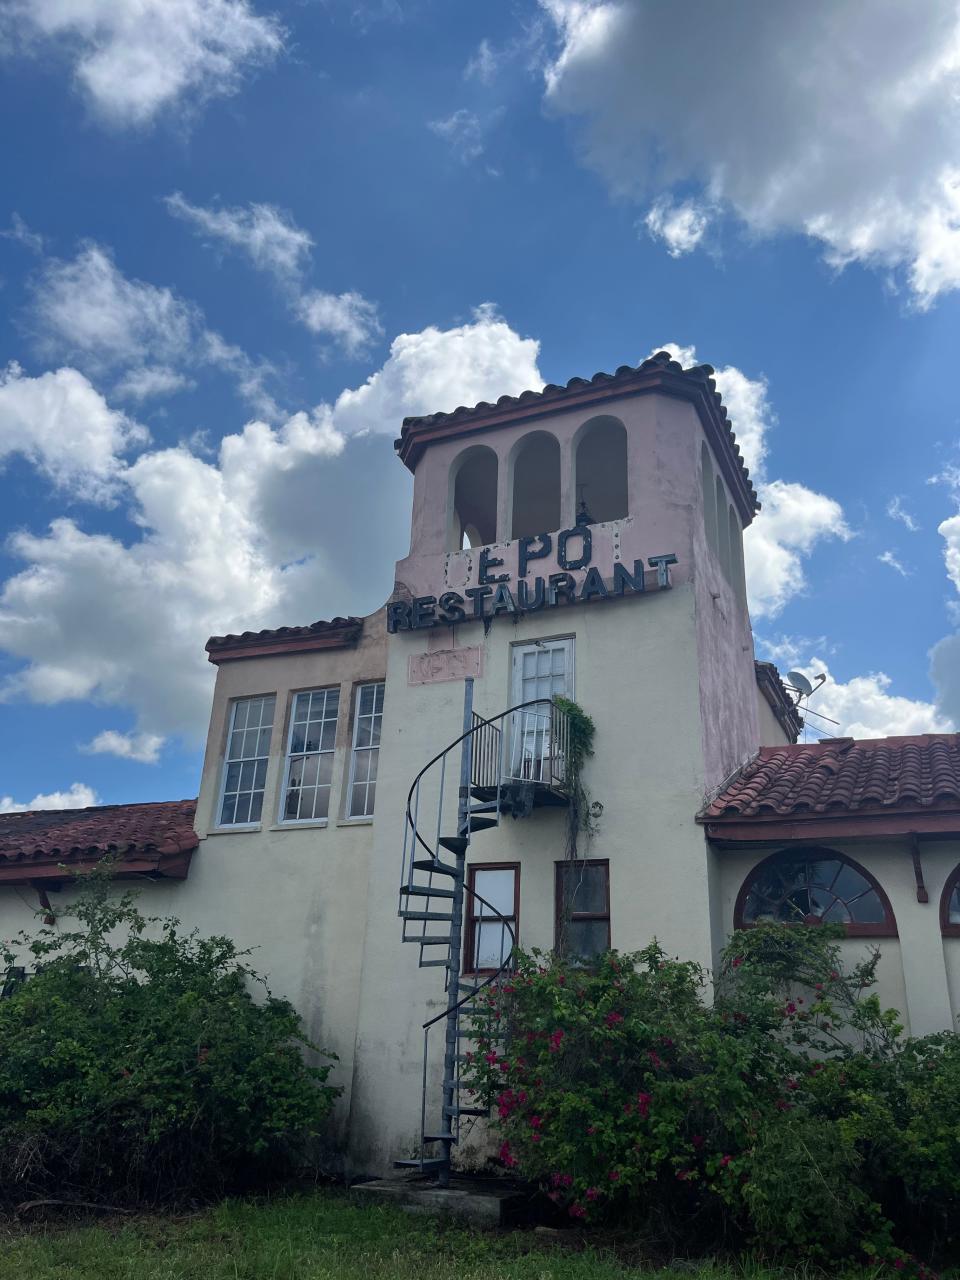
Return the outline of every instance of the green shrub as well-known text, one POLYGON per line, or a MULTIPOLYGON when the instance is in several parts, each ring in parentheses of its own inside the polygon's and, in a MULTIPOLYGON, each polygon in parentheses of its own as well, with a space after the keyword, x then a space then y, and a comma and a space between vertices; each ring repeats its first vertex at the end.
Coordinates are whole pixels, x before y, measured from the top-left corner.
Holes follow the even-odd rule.
POLYGON ((472 1085, 498 1118, 501 1164, 536 1182, 574 1219, 643 1218, 689 1245, 693 1237, 705 1244, 735 1237, 774 1253, 787 1252, 821 1260, 868 1254, 920 1273, 898 1246, 949 1232, 948 1208, 960 1189, 960 1047, 952 1034, 904 1044, 895 1012, 883 1010, 872 991, 877 955, 845 973, 840 960, 837 928, 764 927, 734 935, 719 968, 713 1001, 708 1001, 707 976, 698 965, 668 958, 655 943, 636 955, 607 954, 588 967, 535 953, 519 955, 517 973, 489 997, 489 1013, 477 1023, 482 1036, 467 1068, 472 1085))
POLYGON ((320 1133, 338 1090, 326 1084, 332 1058, 307 1041, 294 1007, 270 994, 230 939, 182 932, 175 919, 149 920, 138 912, 131 894, 114 896, 106 869, 81 884, 76 902, 59 924, 7 944, 6 963, 31 955, 36 972, 0 1004, 0 1195, 69 1191, 126 1202, 161 1202, 208 1195, 281 1175, 305 1155, 311 1139, 320 1133))

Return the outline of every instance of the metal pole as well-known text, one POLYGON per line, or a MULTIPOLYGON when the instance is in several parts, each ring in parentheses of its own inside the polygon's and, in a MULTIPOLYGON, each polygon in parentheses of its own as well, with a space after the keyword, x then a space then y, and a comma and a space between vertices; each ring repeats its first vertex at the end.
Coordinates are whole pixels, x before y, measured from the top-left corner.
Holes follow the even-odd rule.
MULTIPOLYGON (((438 1170, 438 1180, 441 1187, 449 1186, 454 1125, 453 1111, 456 1104, 456 1079, 458 1044, 458 1022, 459 978, 461 962, 464 885, 466 850, 456 855, 458 873, 453 882, 452 918, 450 929, 448 1006, 447 1011, 443 1073, 443 1133, 451 1136, 443 1141, 444 1163, 438 1170)), ((472 748, 473 678, 465 678, 463 725, 464 735, 461 750, 457 832, 469 841, 469 806, 472 769, 472 748)))

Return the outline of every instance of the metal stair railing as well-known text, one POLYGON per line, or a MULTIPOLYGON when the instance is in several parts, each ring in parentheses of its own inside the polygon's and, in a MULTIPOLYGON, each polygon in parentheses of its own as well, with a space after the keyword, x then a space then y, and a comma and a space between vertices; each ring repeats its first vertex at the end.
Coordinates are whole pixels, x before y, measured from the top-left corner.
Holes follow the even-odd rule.
POLYGON ((473 712, 473 679, 465 680, 463 732, 418 771, 407 796, 398 914, 403 922, 403 940, 420 944, 419 967, 444 967, 448 1007, 423 1024, 424 1042, 419 1157, 395 1162, 398 1166, 436 1172, 441 1185, 449 1184, 452 1148, 460 1140, 460 1118, 489 1115, 485 1108, 461 1106, 462 1041, 500 1035, 499 1015, 482 1029, 463 1027, 464 1018, 475 1019, 480 994, 500 985, 511 968, 516 939, 514 928, 503 914, 466 882, 466 854, 474 833, 499 824, 502 813, 510 808, 504 785, 540 783, 562 791, 566 750, 569 740, 568 717, 553 704, 539 700, 517 704, 489 720, 473 712), (501 926, 500 965, 481 981, 464 982, 460 977, 464 895, 483 910, 484 922, 501 926), (427 1133, 427 1092, 431 1029, 442 1022, 446 1024, 440 1132, 427 1133), (458 746, 461 750, 456 836, 442 835, 447 759, 458 746), (430 823, 432 846, 420 825, 424 780, 435 770, 439 788, 436 825, 430 823), (440 1143, 441 1155, 426 1156, 425 1146, 440 1143), (441 858, 441 849, 453 854, 453 864, 441 858))

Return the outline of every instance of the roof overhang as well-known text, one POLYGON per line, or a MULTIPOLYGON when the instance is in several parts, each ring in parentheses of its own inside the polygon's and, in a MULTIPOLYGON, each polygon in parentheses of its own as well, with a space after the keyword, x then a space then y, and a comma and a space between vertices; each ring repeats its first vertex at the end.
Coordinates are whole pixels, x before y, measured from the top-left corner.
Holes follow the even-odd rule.
POLYGON ((816 813, 810 815, 734 817, 727 819, 699 819, 712 843, 721 847, 764 844, 805 844, 829 841, 860 841, 920 837, 945 839, 960 838, 960 811, 955 808, 939 812, 913 810, 824 814, 816 813))
POLYGON ((133 851, 118 857, 111 851, 97 851, 50 853, 0 862, 0 885, 21 886, 35 886, 42 883, 47 889, 70 882, 77 876, 88 874, 97 869, 105 858, 116 857, 111 870, 111 879, 141 878, 183 880, 187 878, 194 848, 165 852, 155 850, 133 851))
POLYGON ((210 638, 205 647, 209 662, 216 664, 233 660, 350 647, 357 644, 362 634, 363 619, 351 618, 336 618, 329 622, 318 622, 306 627, 289 627, 239 635, 215 636, 210 638))

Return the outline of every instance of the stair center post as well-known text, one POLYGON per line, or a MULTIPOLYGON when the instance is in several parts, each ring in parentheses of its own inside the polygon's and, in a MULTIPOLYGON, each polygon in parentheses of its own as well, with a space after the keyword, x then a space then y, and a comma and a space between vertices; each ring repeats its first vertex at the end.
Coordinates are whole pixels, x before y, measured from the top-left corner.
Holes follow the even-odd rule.
MULTIPOLYGON (((457 1069, 459 1012, 457 1007, 460 999, 459 980, 461 965, 466 848, 456 855, 456 863, 459 874, 454 878, 449 951, 449 978, 443 1073, 443 1130, 453 1134, 455 1117, 453 1113, 457 1100, 457 1069)), ((457 833, 469 839, 469 811, 473 745, 473 705, 474 679, 468 676, 464 683, 463 737, 461 748, 457 833)), ((437 1172, 440 1186, 449 1186, 451 1173, 452 1139, 443 1143, 446 1161, 437 1172)))

